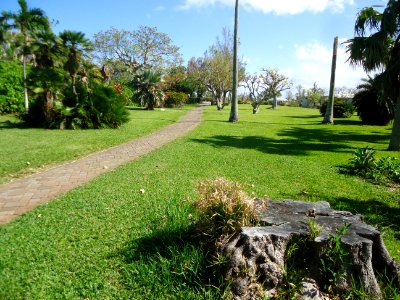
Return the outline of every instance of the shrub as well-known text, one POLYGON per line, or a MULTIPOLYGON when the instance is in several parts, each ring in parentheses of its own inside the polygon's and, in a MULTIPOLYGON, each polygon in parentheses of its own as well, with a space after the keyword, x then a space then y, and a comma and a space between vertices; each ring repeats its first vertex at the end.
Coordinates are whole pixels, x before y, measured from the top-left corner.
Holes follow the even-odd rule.
POLYGON ((386 178, 391 181, 396 182, 400 182, 400 160, 394 157, 385 157, 380 159, 379 159, 377 163, 376 164, 376 170, 384 177, 382 178, 386 178))
POLYGON ((17 62, 0 62, 0 114, 19 113, 24 112, 24 102, 23 85, 22 66, 17 62))
POLYGON ((368 125, 379 125, 383 126, 388 124, 394 118, 394 114, 390 111, 392 110, 386 108, 386 104, 380 104, 377 98, 374 97, 374 95, 369 95, 363 94, 358 94, 354 96, 353 102, 356 109, 357 113, 361 120, 363 124, 368 125))
POLYGON ((380 158, 377 162, 375 158, 376 151, 368 147, 355 149, 354 157, 350 159, 350 164, 348 168, 351 173, 358 175, 364 178, 372 180, 376 183, 380 183, 391 182, 400 183, 400 160, 396 158, 392 157, 388 157, 380 158))
POLYGON ((387 125, 394 117, 394 107, 393 102, 388 97, 384 95, 381 85, 381 81, 380 76, 376 75, 375 77, 368 76, 368 79, 362 79, 363 82, 357 86, 357 91, 353 98, 353 103, 360 118, 363 124, 370 125, 387 125))
POLYGON ((117 93, 117 94, 121 95, 124 100, 124 105, 126 106, 132 104, 133 96, 134 94, 132 90, 128 85, 124 83, 120 83, 114 82, 113 85, 114 88, 117 93))
POLYGON ((199 184, 198 187, 199 200, 195 204, 199 214, 199 226, 202 231, 213 238, 232 233, 239 228, 243 226, 247 226, 255 224, 259 221, 258 209, 259 207, 256 202, 249 198, 238 183, 228 181, 222 178, 217 178, 214 180, 206 181, 199 184))
POLYGON ((125 108, 123 97, 117 93, 113 87, 108 87, 98 83, 94 82, 88 87, 81 84, 77 84, 77 90, 79 97, 78 102, 73 96, 70 89, 65 89, 65 98, 61 101, 56 101, 54 106, 55 112, 55 116, 52 122, 48 123, 45 119, 42 107, 42 103, 39 98, 32 104, 28 114, 25 116, 25 120, 30 126, 40 127, 74 129, 93 129, 109 127, 110 128, 116 128, 128 121, 128 114, 125 108))
POLYGON ((371 148, 367 147, 363 148, 359 148, 355 150, 354 155, 354 157, 350 159, 350 161, 351 169, 357 174, 364 175, 366 174, 375 168, 375 157, 376 151, 371 148))
POLYGON ((287 106, 292 107, 300 107, 300 101, 296 100, 288 100, 286 103, 287 106))
MULTIPOLYGON (((337 118, 347 118, 351 117, 354 113, 355 109, 353 105, 350 103, 343 100, 339 98, 338 98, 334 100, 334 117, 337 118)), ((322 116, 325 116, 326 111, 327 107, 327 101, 326 101, 324 102, 323 102, 320 108, 320 112, 322 116)))
POLYGON ((90 90, 86 91, 84 87, 81 88, 81 95, 79 103, 72 109, 72 116, 67 117, 71 121, 68 127, 77 128, 104 128, 102 127, 116 128, 128 121, 128 114, 123 103, 125 102, 122 96, 117 93, 114 88, 108 87, 101 84, 93 83, 90 90))
POLYGON ((181 107, 186 103, 188 102, 189 98, 186 94, 182 92, 168 91, 165 94, 165 106, 170 107, 181 107))

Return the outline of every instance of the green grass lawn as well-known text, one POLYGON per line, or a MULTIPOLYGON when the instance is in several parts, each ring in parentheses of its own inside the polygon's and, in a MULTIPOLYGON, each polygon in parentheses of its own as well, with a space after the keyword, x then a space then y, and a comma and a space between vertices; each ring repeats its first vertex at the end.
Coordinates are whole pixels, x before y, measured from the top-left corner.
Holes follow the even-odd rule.
POLYGON ((183 109, 166 109, 165 111, 157 110, 150 112, 139 109, 130 109, 130 121, 117 129, 85 130, 52 130, 24 128, 16 118, 7 116, 0 116, 0 184, 8 181, 13 178, 28 174, 53 164, 68 161, 127 141, 147 134, 174 122, 189 109, 194 106, 189 106, 183 109))
POLYGON ((251 106, 240 106, 240 123, 232 124, 227 122, 229 110, 217 112, 214 106, 206 108, 203 123, 187 136, 124 166, 119 168, 28 213, 0 228, 0 299, 219 299, 222 293, 209 280, 212 274, 206 263, 198 242, 190 233, 192 203, 196 198, 195 186, 198 182, 220 176, 242 183, 246 191, 257 196, 267 196, 273 199, 290 199, 310 201, 329 201, 334 208, 364 214, 367 222, 379 228, 391 255, 400 261, 400 208, 398 188, 379 186, 352 176, 339 173, 339 167, 347 163, 355 148, 369 145, 378 151, 378 156, 393 156, 400 157, 398 153, 384 151, 389 143, 390 127, 362 126, 357 118, 338 120, 334 126, 323 125, 317 110, 281 107, 274 111, 262 107, 258 115, 251 115, 251 106))

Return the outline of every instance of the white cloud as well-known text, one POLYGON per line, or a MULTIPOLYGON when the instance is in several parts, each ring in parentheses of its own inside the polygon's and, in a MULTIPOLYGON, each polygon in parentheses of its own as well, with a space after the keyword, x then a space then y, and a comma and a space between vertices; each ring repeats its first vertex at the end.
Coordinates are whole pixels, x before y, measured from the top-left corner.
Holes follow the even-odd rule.
MULTIPOLYGON (((274 13, 279 15, 286 14, 299 14, 308 11, 316 13, 329 9, 336 11, 342 11, 346 5, 353 5, 355 0, 268 0, 240 0, 240 4, 246 8, 252 10, 260 11, 264 13, 274 13)), ((183 9, 189 9, 195 7, 201 7, 219 4, 230 6, 234 6, 235 0, 185 0, 183 5, 180 7, 183 9)))
MULTIPOLYGON (((320 86, 328 90, 329 86, 331 73, 332 53, 332 49, 318 42, 314 42, 303 45, 294 45, 297 60, 297 64, 291 68, 283 69, 282 72, 291 78, 296 84, 300 84, 305 88, 310 88, 315 81, 320 86)), ((335 84, 337 88, 344 86, 351 88, 355 87, 360 83, 360 79, 366 77, 365 72, 359 67, 356 68, 350 65, 347 61, 348 56, 347 56, 345 47, 341 44, 338 49, 335 84)))

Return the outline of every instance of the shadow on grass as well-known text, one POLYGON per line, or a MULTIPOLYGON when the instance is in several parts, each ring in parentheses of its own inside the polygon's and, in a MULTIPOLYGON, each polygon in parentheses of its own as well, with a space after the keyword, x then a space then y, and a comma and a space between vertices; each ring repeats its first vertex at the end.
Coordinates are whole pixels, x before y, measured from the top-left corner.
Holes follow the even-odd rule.
MULTIPOLYGON (((337 125, 363 125, 361 121, 362 120, 358 120, 346 118, 334 118, 334 124, 337 125)), ((318 121, 315 123, 322 124, 323 118, 323 116, 317 115, 304 115, 300 116, 286 116, 286 118, 303 119, 313 120, 318 121)), ((311 125, 311 124, 312 123, 308 124, 311 125)))
MULTIPOLYGON (((172 290, 171 285, 173 285, 173 289, 177 291, 185 291, 189 290, 194 293, 215 294, 219 294, 219 289, 214 287, 219 286, 221 280, 215 279, 220 276, 210 267, 209 254, 205 248, 200 237, 196 235, 194 227, 189 226, 185 228, 174 228, 166 225, 154 230, 150 235, 130 240, 117 255, 121 256, 125 265, 123 275, 128 288, 134 288, 129 285, 137 285, 139 279, 141 287, 161 285, 166 291, 172 290)), ((153 224, 162 224, 162 221, 153 224)))
POLYGON ((361 134, 354 132, 338 132, 327 130, 323 128, 319 129, 309 129, 298 127, 286 129, 278 133, 279 138, 270 138, 262 136, 231 136, 217 135, 201 139, 191 139, 195 142, 208 144, 215 147, 232 147, 240 149, 254 149, 264 153, 291 155, 308 155, 308 152, 313 151, 339 152, 350 153, 354 150, 352 142, 379 143, 386 143, 389 136, 384 134, 361 134))
POLYGON ((303 119, 311 119, 320 120, 322 122, 323 117, 318 115, 302 115, 298 116, 300 115, 292 116, 292 115, 290 116, 285 116, 285 118, 303 119))
POLYGON ((0 130, 5 129, 25 129, 29 128, 25 123, 21 122, 14 122, 7 120, 5 121, 0 122, 0 130))
POLYGON ((126 107, 127 110, 138 111, 145 111, 148 110, 144 107, 126 107))
POLYGON ((327 130, 324 128, 316 128, 308 129, 300 127, 294 127, 289 129, 285 129, 278 133, 278 136, 291 137, 289 138, 295 139, 306 142, 329 143, 335 143, 339 145, 342 143, 362 142, 371 143, 387 143, 390 136, 386 134, 379 133, 361 134, 359 132, 351 131, 337 131, 327 130))
POLYGON ((394 230, 398 239, 399 239, 400 235, 400 208, 391 206, 381 201, 375 199, 371 199, 363 201, 340 197, 330 201, 331 206, 336 209, 349 211, 353 213, 357 213, 363 215, 365 219, 365 222, 374 226, 379 226, 380 228, 389 227, 394 230))
POLYGON ((361 126, 363 125, 361 120, 350 119, 342 118, 340 119, 334 119, 334 124, 337 125, 348 125, 361 126))

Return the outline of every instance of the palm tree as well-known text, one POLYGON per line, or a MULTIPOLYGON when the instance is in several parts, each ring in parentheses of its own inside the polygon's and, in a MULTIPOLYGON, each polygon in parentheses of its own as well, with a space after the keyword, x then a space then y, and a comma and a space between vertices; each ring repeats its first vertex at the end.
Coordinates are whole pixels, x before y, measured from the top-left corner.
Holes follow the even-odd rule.
POLYGON ((238 76, 238 26, 239 4, 239 0, 236 0, 235 7, 235 15, 234 36, 234 40, 233 63, 233 81, 232 94, 231 109, 229 121, 232 122, 238 122, 238 103, 237 98, 238 76))
POLYGON ((326 112, 323 122, 325 124, 333 124, 334 122, 333 118, 334 116, 333 112, 334 110, 334 90, 335 86, 336 66, 337 54, 338 42, 338 38, 337 36, 334 38, 333 51, 332 59, 331 74, 330 89, 329 94, 326 112))
POLYGON ((147 105, 146 109, 150 110, 154 110, 154 109, 159 103, 162 100, 163 96, 162 90, 160 89, 161 75, 160 73, 156 73, 150 70, 146 70, 141 73, 135 76, 133 80, 130 84, 135 89, 135 95, 142 105, 147 105))
POLYGON ((35 57, 36 66, 31 71, 28 78, 39 97, 45 120, 48 125, 52 123, 56 117, 54 104, 55 100, 55 94, 62 89, 63 85, 62 75, 58 67, 62 66, 62 62, 60 58, 62 56, 61 41, 51 30, 42 31, 35 35, 35 39, 30 46, 35 57))
POLYGON ((400 1, 396 0, 389 0, 386 7, 383 12, 379 12, 373 7, 368 7, 361 10, 356 18, 355 29, 356 36, 348 42, 347 50, 350 55, 349 61, 353 64, 357 64, 362 65, 365 71, 384 70, 380 75, 384 94, 389 98, 395 100, 394 120, 392 132, 388 150, 395 151, 400 151, 400 1))
POLYGON ((357 86, 357 90, 353 98, 353 103, 363 124, 372 125, 386 125, 393 119, 394 115, 394 104, 392 100, 385 97, 382 92, 380 79, 382 78, 378 75, 375 75, 375 77, 368 76, 368 78, 362 79, 362 83, 357 86))
POLYGON ((77 75, 83 64, 82 53, 90 49, 91 47, 89 40, 84 37, 84 33, 75 31, 66 30, 59 34, 63 44, 67 51, 68 58, 64 65, 65 70, 70 74, 72 82, 72 91, 76 101, 78 101, 78 94, 76 88, 76 81, 77 75))
MULTIPOLYGON (((15 29, 19 31, 22 36, 22 57, 23 67, 24 89, 24 93, 25 109, 27 113, 29 110, 29 102, 27 90, 26 80, 27 72, 26 73, 27 56, 31 53, 29 45, 32 41, 32 34, 40 30, 44 30, 50 27, 48 19, 45 15, 44 11, 40 9, 36 8, 29 8, 27 4, 26 0, 18 0, 19 5, 20 9, 17 13, 7 12, 2 11, 2 16, 0 20, 0 23, 8 25, 6 26, 1 26, 4 28, 11 29, 15 29)), ((4 39, 4 34, 0 34, 1 35, 4 39)))

